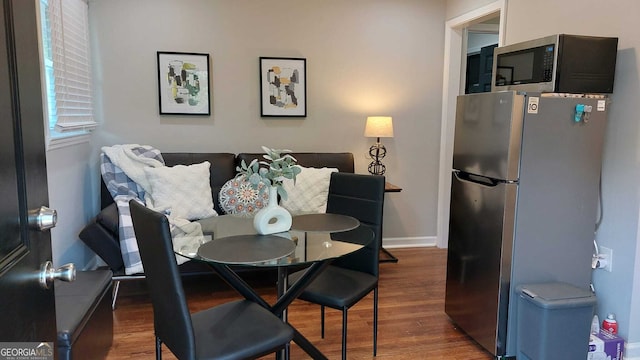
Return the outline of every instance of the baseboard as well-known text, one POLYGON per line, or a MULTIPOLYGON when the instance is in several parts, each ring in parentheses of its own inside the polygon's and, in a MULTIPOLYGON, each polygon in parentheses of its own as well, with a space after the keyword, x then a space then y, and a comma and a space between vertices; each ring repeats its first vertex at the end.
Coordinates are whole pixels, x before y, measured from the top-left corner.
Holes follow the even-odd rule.
POLYGON ((436 236, 423 236, 421 237, 405 237, 391 238, 387 237, 383 238, 383 247, 388 249, 393 248, 423 247, 436 247, 436 236))
POLYGON ((640 360, 640 342, 636 342, 632 343, 626 343, 625 345, 624 356, 623 356, 625 360, 640 360))

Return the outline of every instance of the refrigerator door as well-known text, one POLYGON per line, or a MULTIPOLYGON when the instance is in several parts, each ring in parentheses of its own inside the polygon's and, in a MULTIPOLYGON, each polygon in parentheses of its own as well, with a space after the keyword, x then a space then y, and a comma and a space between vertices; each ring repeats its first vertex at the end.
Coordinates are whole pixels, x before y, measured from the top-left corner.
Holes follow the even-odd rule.
MULTIPOLYGON (((606 121, 607 99, 549 97, 543 95, 538 98, 538 107, 535 113, 527 111, 524 122, 521 161, 512 260, 511 283, 511 296, 517 296, 516 288, 521 285, 536 283, 563 282, 584 289, 588 288, 592 278, 591 260, 593 251, 593 242, 598 216, 598 197, 606 121), (576 121, 576 107, 591 107, 592 111, 576 121)), ((516 355, 517 332, 517 316, 510 316, 508 324, 507 354, 516 355)), ((517 314, 518 301, 513 301, 510 305, 509 314, 517 314)), ((535 99, 536 95, 530 94, 527 103, 535 99)))
POLYGON ((452 182, 451 205, 445 302, 445 311, 457 325, 487 350, 498 357, 505 354, 506 346, 507 316, 514 218, 516 202, 517 185, 478 176, 462 172, 454 171, 452 182))
POLYGON ((457 98, 456 120, 454 140, 453 163, 453 168, 459 170, 470 173, 498 179, 518 180, 519 164, 523 119, 523 112, 524 96, 512 91, 503 92, 462 95, 457 98))

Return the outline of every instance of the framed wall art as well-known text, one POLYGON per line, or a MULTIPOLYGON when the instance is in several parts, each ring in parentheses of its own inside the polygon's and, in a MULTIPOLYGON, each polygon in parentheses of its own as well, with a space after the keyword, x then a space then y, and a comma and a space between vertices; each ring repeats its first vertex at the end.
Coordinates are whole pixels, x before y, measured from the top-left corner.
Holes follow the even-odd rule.
POLYGON ((261 112, 261 116, 266 117, 307 117, 306 91, 306 59, 302 58, 284 58, 260 57, 261 112))
POLYGON ((158 73, 159 81, 159 110, 161 115, 210 115, 209 67, 209 54, 170 52, 157 52, 158 73))

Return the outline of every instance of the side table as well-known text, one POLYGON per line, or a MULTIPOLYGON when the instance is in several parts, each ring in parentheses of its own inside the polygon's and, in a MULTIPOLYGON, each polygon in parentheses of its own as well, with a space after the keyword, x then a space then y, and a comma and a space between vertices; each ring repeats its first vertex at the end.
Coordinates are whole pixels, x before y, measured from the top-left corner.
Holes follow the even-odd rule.
MULTIPOLYGON (((380 251, 384 253, 385 254, 385 258, 380 258, 379 262, 392 262, 397 264, 398 260, 395 256, 382 246, 382 242, 380 245, 380 251)), ((388 182, 385 182, 385 193, 394 193, 401 192, 402 188, 388 182)))

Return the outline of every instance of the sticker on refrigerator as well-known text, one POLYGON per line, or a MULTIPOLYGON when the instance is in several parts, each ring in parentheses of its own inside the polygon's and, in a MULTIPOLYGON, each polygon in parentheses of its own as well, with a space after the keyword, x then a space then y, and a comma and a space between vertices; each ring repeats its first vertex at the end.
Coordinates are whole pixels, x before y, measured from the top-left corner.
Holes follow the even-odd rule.
POLYGON ((527 112, 531 114, 537 114, 538 112, 539 97, 529 97, 528 99, 527 112))
POLYGON ((597 111, 605 111, 605 100, 598 100, 597 103, 597 111))

